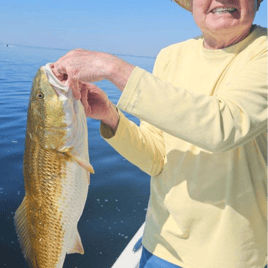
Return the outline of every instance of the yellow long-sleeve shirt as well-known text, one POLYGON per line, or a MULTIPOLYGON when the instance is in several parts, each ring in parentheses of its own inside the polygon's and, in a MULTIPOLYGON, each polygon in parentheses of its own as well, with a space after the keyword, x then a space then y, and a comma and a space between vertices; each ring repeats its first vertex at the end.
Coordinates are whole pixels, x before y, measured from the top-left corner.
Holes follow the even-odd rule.
POLYGON ((163 49, 157 57, 153 75, 137 67, 132 72, 118 104, 120 109, 136 116, 142 120, 139 127, 129 120, 120 112, 120 121, 114 136, 106 125, 101 124, 101 134, 117 151, 134 164, 151 175, 151 190, 143 242, 147 250, 159 257, 184 268, 262 268, 265 262, 267 249, 266 165, 267 147, 267 46, 266 29, 257 26, 243 41, 224 49, 208 50, 203 47, 203 38, 192 39, 163 49))

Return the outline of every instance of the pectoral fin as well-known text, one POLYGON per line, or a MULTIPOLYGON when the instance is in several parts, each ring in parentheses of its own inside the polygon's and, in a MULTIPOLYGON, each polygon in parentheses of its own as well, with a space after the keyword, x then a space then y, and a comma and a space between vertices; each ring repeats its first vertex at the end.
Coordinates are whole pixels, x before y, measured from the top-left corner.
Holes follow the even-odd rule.
POLYGON ((81 240, 80 236, 77 229, 76 228, 76 233, 74 237, 73 242, 70 248, 67 252, 67 254, 77 253, 82 254, 84 254, 84 250, 81 240))
POLYGON ((74 154, 69 152, 68 154, 71 156, 74 161, 75 161, 82 167, 88 171, 93 174, 95 173, 93 168, 91 164, 86 160, 74 154))

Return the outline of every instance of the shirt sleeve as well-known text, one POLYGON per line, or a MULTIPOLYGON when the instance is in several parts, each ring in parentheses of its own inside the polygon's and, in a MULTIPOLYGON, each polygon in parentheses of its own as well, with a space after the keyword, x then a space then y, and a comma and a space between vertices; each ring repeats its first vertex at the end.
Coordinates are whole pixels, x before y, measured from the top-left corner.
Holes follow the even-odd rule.
POLYGON ((120 120, 115 134, 113 134, 111 129, 103 123, 101 123, 100 132, 103 138, 119 153, 129 161, 151 176, 156 176, 162 171, 164 163, 165 153, 165 147, 163 138, 162 131, 143 121, 141 123, 139 127, 133 122, 126 118, 123 113, 119 109, 120 120))
MULTIPOLYGON (((155 176, 159 174, 162 170, 164 165, 165 153, 166 155, 165 145, 163 136, 163 132, 161 130, 146 122, 141 120, 140 126, 138 126, 133 122, 127 118, 125 116, 120 110, 118 110, 120 119, 119 118, 119 123, 115 133, 105 124, 101 122, 100 131, 101 135, 107 143, 111 145, 115 150, 129 161, 151 176, 155 176)), ((157 76, 157 67, 155 64, 153 73, 157 76)))
POLYGON ((195 94, 190 92, 183 88, 176 87, 156 76, 136 66, 130 77, 118 104, 119 108, 151 124, 165 132, 211 152, 221 152, 230 150, 242 145, 266 130, 267 122, 267 47, 247 63, 238 76, 234 79, 230 85, 213 96, 195 94))

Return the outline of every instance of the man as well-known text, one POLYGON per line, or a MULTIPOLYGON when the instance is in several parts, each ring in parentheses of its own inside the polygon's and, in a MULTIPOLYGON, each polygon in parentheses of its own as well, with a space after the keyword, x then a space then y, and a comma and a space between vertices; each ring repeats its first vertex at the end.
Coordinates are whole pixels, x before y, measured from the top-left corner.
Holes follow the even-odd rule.
POLYGON ((267 48, 266 29, 252 24, 261 1, 251 0, 175 0, 183 7, 191 11, 195 21, 204 36, 170 46, 162 50, 157 57, 153 74, 127 63, 111 55, 83 50, 76 50, 68 53, 56 62, 52 67, 55 74, 60 80, 68 80, 76 98, 81 99, 88 117, 101 120, 101 134, 118 152, 151 176, 151 192, 143 240, 144 250, 141 261, 140 267, 228 268, 264 267, 266 258, 266 234, 267 224, 266 209, 267 93, 267 48), (113 83, 123 92, 118 104, 119 110, 111 103, 104 92, 94 85, 87 83, 107 79, 113 83), (130 113, 142 119, 139 127, 125 118, 120 109, 130 113))

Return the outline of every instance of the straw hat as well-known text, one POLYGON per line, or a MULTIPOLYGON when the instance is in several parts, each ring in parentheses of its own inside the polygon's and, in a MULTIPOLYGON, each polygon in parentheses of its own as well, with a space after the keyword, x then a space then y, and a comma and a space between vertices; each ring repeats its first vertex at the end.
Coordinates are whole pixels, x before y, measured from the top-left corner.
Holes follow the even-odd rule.
MULTIPOLYGON (((190 0, 174 0, 175 2, 185 9, 189 11, 191 11, 190 0)), ((258 0, 259 4, 260 3, 264 0, 258 0)))
POLYGON ((175 2, 185 9, 189 11, 191 11, 190 0, 174 0, 175 2))

